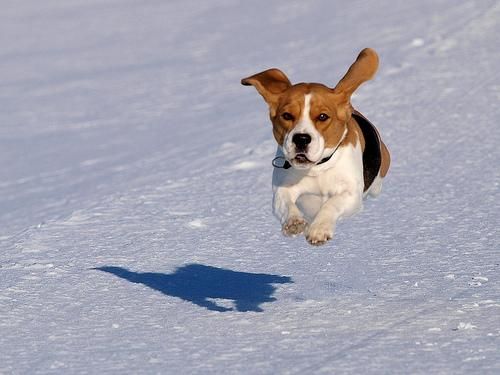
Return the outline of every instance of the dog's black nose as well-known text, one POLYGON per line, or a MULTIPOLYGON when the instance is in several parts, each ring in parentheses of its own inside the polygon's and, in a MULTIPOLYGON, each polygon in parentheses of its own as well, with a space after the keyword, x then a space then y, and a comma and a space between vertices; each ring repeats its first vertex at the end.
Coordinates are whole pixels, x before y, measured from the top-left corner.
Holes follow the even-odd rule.
POLYGON ((293 143, 295 143, 296 147, 300 149, 305 149, 307 145, 311 142, 311 136, 308 134, 302 133, 298 133, 294 135, 292 139, 293 143))

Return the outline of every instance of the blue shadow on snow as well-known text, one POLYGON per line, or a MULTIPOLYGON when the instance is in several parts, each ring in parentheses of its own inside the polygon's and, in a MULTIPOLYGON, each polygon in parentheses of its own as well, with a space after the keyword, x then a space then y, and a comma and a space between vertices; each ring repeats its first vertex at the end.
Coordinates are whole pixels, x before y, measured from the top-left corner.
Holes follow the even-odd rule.
POLYGON ((166 295, 177 297, 213 311, 226 312, 234 309, 220 306, 209 299, 221 299, 232 300, 237 311, 245 312, 250 311, 263 312, 259 305, 266 302, 272 302, 277 300, 272 296, 276 288, 272 284, 294 283, 290 277, 267 274, 262 274, 241 272, 199 264, 190 264, 177 268, 173 274, 155 273, 143 273, 130 271, 124 268, 111 266, 105 266, 94 269, 110 273, 128 281, 145 285, 166 295))

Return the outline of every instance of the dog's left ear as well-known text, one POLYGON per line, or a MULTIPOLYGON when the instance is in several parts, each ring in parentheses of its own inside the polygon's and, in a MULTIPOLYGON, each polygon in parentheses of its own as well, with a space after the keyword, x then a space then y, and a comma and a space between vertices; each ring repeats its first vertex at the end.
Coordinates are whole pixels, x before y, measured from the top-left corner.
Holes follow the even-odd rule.
POLYGON ((256 74, 241 80, 241 84, 248 86, 253 85, 268 104, 272 112, 273 109, 277 104, 279 96, 290 87, 292 86, 287 76, 281 71, 278 69, 274 68, 256 74))
POLYGON ((373 49, 365 48, 359 54, 355 62, 351 65, 349 69, 342 79, 341 79, 333 90, 334 92, 346 95, 346 99, 349 100, 353 92, 363 83, 373 78, 377 70, 379 61, 377 53, 373 49))

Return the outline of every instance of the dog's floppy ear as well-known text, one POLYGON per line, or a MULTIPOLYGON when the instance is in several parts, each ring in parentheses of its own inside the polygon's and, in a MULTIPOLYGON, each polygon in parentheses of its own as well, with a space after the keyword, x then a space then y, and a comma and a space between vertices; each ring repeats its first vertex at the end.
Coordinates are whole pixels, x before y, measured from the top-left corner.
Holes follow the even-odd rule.
POLYGON ((379 61, 377 53, 373 49, 365 48, 359 54, 355 62, 350 67, 345 75, 338 83, 334 89, 334 92, 345 94, 348 100, 352 94, 362 83, 371 79, 375 74, 377 70, 379 61))
POLYGON ((256 74, 241 80, 241 84, 248 86, 253 85, 268 104, 271 107, 277 104, 278 97, 292 85, 286 75, 278 69, 274 68, 256 74))

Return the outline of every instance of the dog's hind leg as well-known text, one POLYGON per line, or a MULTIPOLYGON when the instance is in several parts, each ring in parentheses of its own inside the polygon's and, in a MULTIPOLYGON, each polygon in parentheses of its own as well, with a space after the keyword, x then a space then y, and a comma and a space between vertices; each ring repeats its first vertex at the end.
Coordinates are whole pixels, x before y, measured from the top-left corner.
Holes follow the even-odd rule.
POLYGON ((376 198, 381 193, 382 187, 383 178, 379 175, 376 176, 378 177, 376 177, 368 190, 365 195, 366 197, 366 194, 371 196, 372 197, 376 198))

